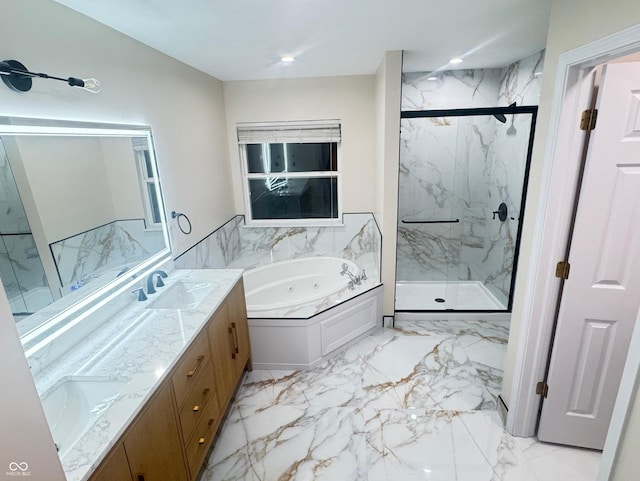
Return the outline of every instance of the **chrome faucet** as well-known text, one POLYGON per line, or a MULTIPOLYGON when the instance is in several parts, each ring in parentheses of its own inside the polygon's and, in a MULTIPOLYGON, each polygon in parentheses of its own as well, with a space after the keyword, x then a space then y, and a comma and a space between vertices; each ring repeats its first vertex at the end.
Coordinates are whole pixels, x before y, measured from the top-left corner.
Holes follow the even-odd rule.
POLYGON ((147 280, 147 294, 152 294, 156 292, 155 287, 163 287, 165 283, 161 280, 168 277, 167 273, 161 270, 155 270, 148 275, 147 280), (154 288, 153 280, 158 275, 157 281, 154 288))
POLYGON ((360 285, 363 281, 367 279, 364 269, 362 270, 360 274, 356 276, 348 270, 348 266, 345 262, 342 265, 342 270, 339 274, 343 276, 346 274, 350 280, 348 286, 349 290, 354 290, 356 285, 360 285))

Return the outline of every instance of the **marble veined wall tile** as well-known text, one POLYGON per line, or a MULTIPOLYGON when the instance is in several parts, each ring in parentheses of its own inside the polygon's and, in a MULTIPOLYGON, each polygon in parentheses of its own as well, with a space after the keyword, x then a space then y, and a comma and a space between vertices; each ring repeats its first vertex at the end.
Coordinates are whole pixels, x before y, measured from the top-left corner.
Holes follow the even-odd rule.
POLYGON ((31 231, 20 197, 10 164, 1 139, 0 140, 0 234, 30 233, 31 231))
POLYGON ((51 248, 61 281, 63 286, 69 286, 86 276, 107 271, 111 269, 137 262, 160 250, 164 245, 164 240, 161 231, 146 231, 143 219, 133 219, 114 222, 51 244, 51 248))
POLYGON ((539 101, 541 85, 541 74, 543 70, 545 52, 541 51, 511 64, 504 69, 500 81, 499 97, 498 106, 504 106, 516 102, 518 106, 527 105, 538 105, 539 101))
POLYGON ((368 213, 343 214, 343 226, 313 227, 248 227, 244 225, 244 217, 239 215, 232 219, 175 260, 176 268, 182 269, 217 268, 237 268, 248 269, 294 258, 324 255, 339 257, 354 261, 361 268, 365 268, 368 278, 380 281, 380 271, 381 234, 373 215, 368 213))
POLYGON ((225 268, 239 256, 241 251, 240 238, 240 226, 244 224, 244 216, 237 215, 223 225, 187 251, 174 260, 177 269, 214 268, 225 268))
POLYGON ((433 73, 403 73, 401 110, 425 110, 471 108, 482 107, 495 107, 502 74, 502 69, 468 69, 466 70, 455 70, 433 73), (434 81, 427 79, 433 76, 438 78, 434 81))
MULTIPOLYGON (((491 116, 444 118, 402 119, 401 138, 397 279, 403 281, 480 280, 506 305, 509 295, 520 210, 531 117, 523 114, 509 117, 504 125, 491 116), (446 217, 460 219, 460 223, 444 228, 428 224, 420 226, 403 224, 402 220, 435 220, 446 217), (509 219, 503 224, 492 216, 502 201, 509 207, 509 219)), ((407 73, 403 75, 402 110, 421 110, 505 106, 515 101, 520 105, 537 105, 540 91, 540 76, 534 74, 542 71, 544 52, 540 52, 501 69, 490 69, 436 73, 437 81, 427 80, 431 73, 407 73)))

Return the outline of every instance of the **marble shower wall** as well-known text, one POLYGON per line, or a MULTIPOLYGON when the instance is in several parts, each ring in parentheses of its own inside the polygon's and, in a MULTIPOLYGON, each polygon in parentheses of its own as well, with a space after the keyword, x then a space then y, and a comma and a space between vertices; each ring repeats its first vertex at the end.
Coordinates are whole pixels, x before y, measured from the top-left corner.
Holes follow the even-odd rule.
POLYGON ((38 309, 41 303, 52 300, 43 268, 17 187, 10 164, 3 145, 0 138, 0 276, 14 313, 25 312, 32 312, 38 309), (45 299, 32 295, 22 296, 28 291, 37 292, 45 299))
POLYGON ((237 216, 232 219, 175 260, 175 265, 177 269, 210 268, 238 268, 247 269, 293 258, 325 255, 340 257, 351 260, 367 270, 367 275, 373 279, 380 279, 380 263, 381 235, 372 213, 362 214, 343 214, 343 226, 319 227, 245 227, 243 216, 237 216))
MULTIPOLYGON (((507 305, 522 190, 522 181, 529 137, 530 115, 522 115, 503 124, 491 116, 402 119, 401 138, 397 277, 398 281, 478 280, 484 283, 503 304, 507 305), (508 205, 510 219, 504 223, 492 219, 492 213, 502 201, 508 205), (422 220, 452 220, 459 219, 460 223, 442 224, 409 224, 401 221, 422 220)), ((432 73, 407 73, 403 75, 402 110, 452 109, 506 106, 515 101, 520 105, 537 105, 540 85, 539 78, 533 74, 542 68, 543 56, 542 52, 500 69, 467 70, 440 72, 436 81, 426 80, 432 73)))
POLYGON ((144 219, 131 219, 115 221, 68 238, 49 244, 62 285, 67 292, 83 284, 93 276, 111 275, 110 271, 114 270, 113 276, 117 275, 119 269, 138 263, 152 254, 160 251, 165 246, 162 231, 157 230, 146 230, 144 219), (97 251, 96 246, 102 247, 97 251))

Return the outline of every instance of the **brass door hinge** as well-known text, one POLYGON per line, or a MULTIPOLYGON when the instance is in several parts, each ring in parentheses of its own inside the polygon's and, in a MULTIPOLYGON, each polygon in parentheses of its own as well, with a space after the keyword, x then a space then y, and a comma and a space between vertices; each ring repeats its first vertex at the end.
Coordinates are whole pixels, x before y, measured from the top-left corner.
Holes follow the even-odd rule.
POLYGON ((583 111, 581 116, 580 127, 581 130, 594 130, 596 125, 597 116, 598 112, 597 109, 589 109, 583 111))
POLYGON ((544 396, 542 397, 547 398, 548 394, 549 387, 548 387, 547 383, 543 382, 538 382, 536 386, 536 394, 539 395, 544 396))
POLYGON ((568 279, 569 277, 570 266, 569 262, 563 261, 557 263, 556 268, 555 276, 558 278, 564 279, 568 279))

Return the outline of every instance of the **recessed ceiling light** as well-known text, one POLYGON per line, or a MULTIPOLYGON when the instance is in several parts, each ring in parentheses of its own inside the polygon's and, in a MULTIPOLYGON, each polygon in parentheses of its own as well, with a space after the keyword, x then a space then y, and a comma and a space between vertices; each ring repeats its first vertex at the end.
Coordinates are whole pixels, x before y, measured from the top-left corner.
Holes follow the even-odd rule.
POLYGON ((281 56, 281 61, 287 63, 293 62, 295 59, 294 57, 290 56, 283 56, 282 58, 281 56))
POLYGON ((463 62, 463 59, 459 57, 455 57, 450 60, 449 63, 454 64, 459 64, 463 62))

